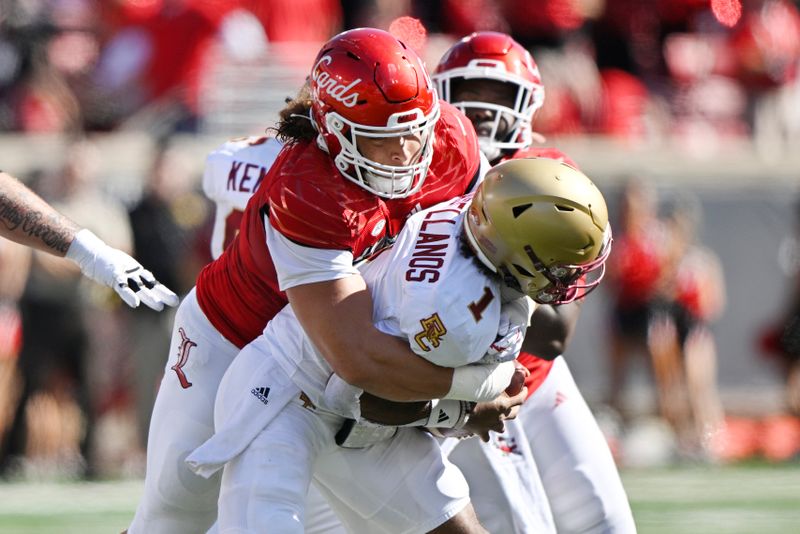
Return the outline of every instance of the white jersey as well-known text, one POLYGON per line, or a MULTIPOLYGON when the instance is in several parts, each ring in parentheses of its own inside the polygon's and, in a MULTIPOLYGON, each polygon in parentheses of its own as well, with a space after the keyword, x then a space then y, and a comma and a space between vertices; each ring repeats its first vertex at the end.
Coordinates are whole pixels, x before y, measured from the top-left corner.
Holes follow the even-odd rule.
MULTIPOLYGON (((501 306, 499 280, 487 277, 474 262, 473 258, 465 256, 461 250, 462 222, 470 197, 462 197, 435 206, 415 214, 409 219, 393 247, 358 267, 373 297, 373 322, 382 332, 406 339, 415 353, 439 366, 454 367, 480 362, 497 336, 501 306)), ((261 346, 264 352, 277 359, 283 369, 314 403, 318 404, 332 370, 304 333, 291 308, 287 306, 266 326, 265 333, 252 344, 261 346)))
POLYGON ((206 196, 216 204, 214 227, 211 242, 211 253, 213 258, 219 257, 238 231, 242 215, 247 203, 262 181, 282 148, 282 144, 277 139, 266 137, 246 137, 228 141, 212 152, 207 157, 203 178, 203 189, 206 196))

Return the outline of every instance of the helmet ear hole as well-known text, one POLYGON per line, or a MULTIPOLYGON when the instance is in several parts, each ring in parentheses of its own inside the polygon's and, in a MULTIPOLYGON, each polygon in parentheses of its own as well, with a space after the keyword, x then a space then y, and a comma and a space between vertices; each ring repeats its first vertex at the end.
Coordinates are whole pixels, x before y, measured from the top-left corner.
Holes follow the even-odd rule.
POLYGON ((512 213, 515 219, 516 218, 517 218, 528 209, 532 207, 534 205, 531 203, 512 207, 512 213))

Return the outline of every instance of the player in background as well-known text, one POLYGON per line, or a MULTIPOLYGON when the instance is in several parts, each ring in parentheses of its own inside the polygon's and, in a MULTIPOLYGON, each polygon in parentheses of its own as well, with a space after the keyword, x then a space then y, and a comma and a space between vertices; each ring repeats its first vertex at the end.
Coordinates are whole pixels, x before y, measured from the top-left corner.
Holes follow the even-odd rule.
POLYGON ((120 250, 110 247, 89 230, 80 226, 56 210, 10 174, 0 171, 0 235, 21 244, 53 255, 70 259, 79 266, 84 276, 114 289, 126 304, 135 308, 142 302, 156 311, 162 310, 164 305, 173 306, 178 304, 178 296, 160 283, 132 257, 120 250))
POLYGON ((625 417, 628 413, 623 404, 627 375, 634 357, 641 354, 650 362, 654 361, 651 337, 653 322, 660 307, 660 296, 668 250, 662 244, 668 242, 668 233, 662 220, 658 217, 659 207, 659 194, 653 184, 636 177, 628 177, 619 194, 614 256, 609 261, 606 287, 611 298, 611 305, 608 353, 610 372, 607 401, 611 408, 625 417))
POLYGON ((272 166, 283 146, 275 137, 254 136, 230 140, 209 154, 206 160, 202 182, 203 192, 215 205, 215 217, 210 246, 213 260, 218 258, 226 247, 231 243, 238 232, 246 205, 272 166))
POLYGON ((660 286, 659 303, 650 327, 650 346, 653 360, 654 382, 657 389, 660 414, 670 423, 678 440, 679 452, 689 458, 714 461, 724 445, 724 412, 717 386, 717 349, 711 325, 722 313, 725 303, 724 273, 718 256, 698 241, 698 228, 702 219, 702 209, 696 197, 683 192, 669 203, 663 219, 665 238, 661 245, 665 253, 660 286))
MULTIPOLYGON (((312 475, 351 532, 480 532, 468 507, 470 490, 456 468, 446 461, 437 440, 412 428, 378 427, 377 442, 354 449, 335 446, 343 416, 358 416, 359 405, 331 407, 327 395, 329 378, 336 365, 318 351, 299 323, 291 306, 284 309, 268 324, 264 334, 248 345, 230 368, 221 385, 215 412, 217 434, 188 458, 207 477, 225 464, 219 516, 220 531, 253 532, 272 530, 284 533, 303 532, 303 504, 312 475)), ((438 365, 456 367, 485 362, 501 323, 502 305, 527 294, 536 302, 558 302, 580 298, 597 285, 612 242, 603 196, 586 176, 569 166, 543 157, 505 162, 490 171, 476 193, 438 205, 411 216, 393 247, 360 267, 373 298, 375 326, 408 344, 416 354, 438 365)), ((442 400, 423 404, 411 425, 457 428, 470 424, 468 403, 442 400)), ((503 417, 514 417, 513 405, 525 398, 524 390, 515 398, 501 396, 503 417)))
MULTIPOLYGON (((289 302, 305 332, 343 379, 378 396, 399 401, 439 398, 480 401, 493 399, 506 387, 514 369, 501 365, 468 366, 455 369, 437 366, 411 352, 407 345, 373 327, 371 298, 355 265, 393 242, 410 213, 471 191, 481 176, 482 164, 474 130, 464 115, 445 102, 440 102, 419 57, 401 42, 382 30, 364 28, 340 33, 322 47, 310 74, 309 93, 288 104, 281 114, 277 136, 285 145, 270 168, 249 168, 261 183, 244 211, 238 233, 219 258, 201 270, 195 289, 187 295, 177 312, 169 356, 151 420, 144 494, 128 532, 132 533, 204 533, 215 520, 220 477, 201 478, 189 470, 183 459, 213 434, 213 404, 221 377, 241 348, 261 334, 268 321, 289 302)), ((241 187, 242 175, 233 174, 231 179, 241 187)))
MULTIPOLYGON (((579 313, 580 300, 570 303, 538 306, 531 321, 519 359, 530 371, 526 383, 530 397, 521 410, 519 421, 524 427, 559 532, 634 532, 635 528, 628 500, 606 441, 577 387, 561 354, 574 331, 579 313)), ((568 157, 556 149, 531 146, 535 140, 544 140, 532 130, 532 122, 544 99, 544 87, 537 67, 530 53, 506 34, 491 32, 476 32, 457 42, 444 55, 432 76, 439 89, 441 97, 463 111, 472 122, 478 134, 481 149, 493 165, 503 161, 531 157, 549 157, 576 166, 568 157)), ((483 464, 479 441, 473 440, 460 444, 451 455, 470 481, 488 479, 486 471, 469 467, 483 464)), ((513 495, 509 495, 509 509, 503 517, 512 517, 519 505, 513 495)), ((477 513, 481 517, 481 502, 492 502, 474 495, 477 513)), ((513 528, 504 524, 499 528, 508 533, 513 528)), ((490 487, 485 483, 477 488, 490 487)))

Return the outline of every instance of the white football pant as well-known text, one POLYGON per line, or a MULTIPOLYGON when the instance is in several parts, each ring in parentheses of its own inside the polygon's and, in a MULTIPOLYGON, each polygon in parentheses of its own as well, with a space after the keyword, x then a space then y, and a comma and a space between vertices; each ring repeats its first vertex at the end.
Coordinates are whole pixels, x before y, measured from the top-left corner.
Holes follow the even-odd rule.
POLYGON ((590 410, 577 387, 564 358, 558 357, 543 383, 523 405, 518 418, 524 427, 559 533, 605 533, 626 534, 636 532, 631 509, 608 445, 590 410))
POLYGON ((194 534, 206 532, 216 520, 220 477, 219 473, 208 480, 193 473, 184 462, 185 457, 210 437, 214 430, 213 409, 218 388, 223 375, 239 351, 237 347, 226 340, 208 321, 199 306, 193 289, 177 309, 165 371, 155 403, 148 436, 147 459, 144 493, 137 508, 135 516, 128 530, 129 534, 194 534))

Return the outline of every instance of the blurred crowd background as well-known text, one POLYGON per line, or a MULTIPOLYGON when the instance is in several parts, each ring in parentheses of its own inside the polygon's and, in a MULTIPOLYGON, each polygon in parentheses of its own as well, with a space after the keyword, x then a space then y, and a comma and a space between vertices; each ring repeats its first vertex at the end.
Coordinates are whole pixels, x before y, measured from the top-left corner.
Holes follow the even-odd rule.
MULTIPOLYGON (((611 207, 616 241, 605 286, 589 298, 567 359, 623 467, 678 462, 725 462, 761 457, 780 462, 800 456, 800 327, 792 322, 800 310, 800 211, 796 202, 800 163, 800 1, 781 0, 1 0, 0 5, 0 167, 25 181, 49 202, 112 245, 130 252, 170 288, 184 295, 207 260, 213 210, 199 188, 205 153, 230 137, 259 134, 274 123, 285 99, 299 88, 321 43, 341 30, 367 25, 392 30, 422 54, 431 70, 454 40, 479 29, 507 32, 534 53, 547 93, 533 128, 576 160, 604 191, 611 207)), ((0 240, 0 468, 5 477, 141 475, 149 414, 167 353, 172 315, 125 308, 111 292, 83 280, 67 263, 0 240)))

